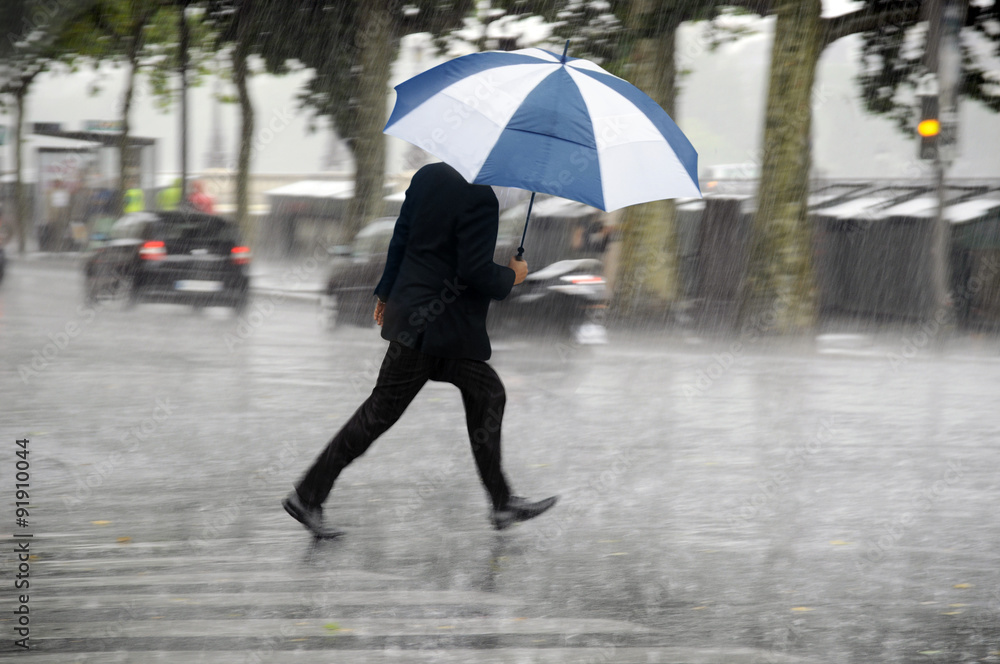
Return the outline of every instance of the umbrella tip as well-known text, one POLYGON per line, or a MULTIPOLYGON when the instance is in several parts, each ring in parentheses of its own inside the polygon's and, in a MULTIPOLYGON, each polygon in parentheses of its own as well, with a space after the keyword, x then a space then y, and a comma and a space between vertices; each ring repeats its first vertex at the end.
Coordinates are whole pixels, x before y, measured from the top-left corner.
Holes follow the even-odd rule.
POLYGON ((571 40, 567 39, 565 44, 563 53, 561 59, 561 63, 565 63, 567 59, 567 54, 570 41, 571 40))

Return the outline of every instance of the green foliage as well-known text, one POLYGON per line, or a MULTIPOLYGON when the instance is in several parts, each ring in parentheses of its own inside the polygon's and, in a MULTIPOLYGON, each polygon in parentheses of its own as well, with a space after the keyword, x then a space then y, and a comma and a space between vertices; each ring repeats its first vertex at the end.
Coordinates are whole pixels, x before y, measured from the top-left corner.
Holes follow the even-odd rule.
MULTIPOLYGON (((60 40, 66 60, 90 62, 96 68, 103 62, 133 66, 138 71, 146 71, 158 109, 165 110, 172 104, 174 91, 170 81, 178 66, 178 23, 181 6, 169 0, 95 0, 72 18, 60 40)), ((190 21, 192 28, 192 51, 197 54, 206 53, 207 32, 199 20, 190 21)), ((94 88, 99 88, 99 83, 95 81, 94 88)))
POLYGON ((344 2, 340 0, 260 0, 258 16, 281 17, 261 27, 256 51, 263 59, 271 73, 282 73, 288 70, 289 63, 297 62, 315 72, 300 97, 301 104, 318 115, 332 118, 339 132, 350 144, 359 133, 364 115, 373 111, 361 104, 365 82, 362 60, 365 48, 383 49, 390 62, 395 59, 401 36, 426 31, 434 35, 445 34, 461 26, 463 19, 473 10, 474 0, 416 0, 404 4, 395 0, 380 0, 376 2, 344 2), (387 43, 372 43, 372 36, 364 29, 366 13, 379 11, 390 36, 387 43))
POLYGON ((0 106, 4 102, 3 95, 14 93, 22 87, 29 84, 39 74, 47 70, 55 61, 71 59, 72 53, 65 42, 68 25, 76 14, 89 6, 93 0, 64 0, 59 3, 44 2, 40 0, 3 0, 0 4, 0 25, 4 26, 4 31, 0 37, 0 106))
MULTIPOLYGON (((178 87, 174 82, 180 68, 181 51, 179 37, 179 23, 182 6, 168 6, 155 15, 147 33, 148 55, 146 70, 148 81, 158 109, 164 111, 171 107, 178 93, 178 87)), ((212 73, 211 64, 216 55, 218 45, 212 24, 207 21, 204 10, 197 7, 186 11, 185 15, 189 37, 188 41, 186 78, 188 87, 196 87, 202 84, 204 78, 212 73)))

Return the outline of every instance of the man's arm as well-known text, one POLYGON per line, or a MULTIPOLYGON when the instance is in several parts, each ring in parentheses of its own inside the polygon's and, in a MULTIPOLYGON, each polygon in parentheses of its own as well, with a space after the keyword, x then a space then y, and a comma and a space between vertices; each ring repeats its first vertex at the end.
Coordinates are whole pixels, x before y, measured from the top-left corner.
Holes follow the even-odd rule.
POLYGON ((395 224, 393 234, 387 252, 386 264, 380 281, 376 287, 374 293, 380 302, 385 302, 388 298, 402 263, 409 234, 412 205, 408 190, 399 216, 395 224))
POLYGON ((458 262, 457 269, 459 279, 467 283, 477 290, 497 300, 502 300, 509 294, 515 282, 515 270, 493 263, 493 257, 497 241, 499 206, 496 198, 491 189, 486 189, 481 193, 474 194, 468 211, 458 219, 456 231, 458 241, 457 246, 458 262))

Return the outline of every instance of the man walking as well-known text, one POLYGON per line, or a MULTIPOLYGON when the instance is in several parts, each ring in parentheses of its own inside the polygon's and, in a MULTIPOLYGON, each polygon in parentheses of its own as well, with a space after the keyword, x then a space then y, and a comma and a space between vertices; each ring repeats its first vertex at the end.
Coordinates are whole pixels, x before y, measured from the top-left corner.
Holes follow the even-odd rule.
POLYGON ((556 496, 534 502, 512 495, 501 465, 501 424, 506 399, 503 384, 486 361, 492 353, 485 322, 491 299, 501 300, 528 275, 526 262, 512 257, 506 268, 493 262, 498 230, 498 201, 490 186, 468 184, 450 165, 438 163, 422 167, 413 177, 393 233, 382 278, 376 288, 375 321, 382 327, 382 337, 390 342, 373 392, 329 443, 283 503, 285 510, 319 538, 333 538, 343 533, 323 524, 322 506, 341 471, 369 448, 372 442, 392 426, 428 380, 450 382, 460 389, 465 409, 468 432, 478 472, 492 502, 491 521, 496 530, 538 516, 556 503, 556 496))

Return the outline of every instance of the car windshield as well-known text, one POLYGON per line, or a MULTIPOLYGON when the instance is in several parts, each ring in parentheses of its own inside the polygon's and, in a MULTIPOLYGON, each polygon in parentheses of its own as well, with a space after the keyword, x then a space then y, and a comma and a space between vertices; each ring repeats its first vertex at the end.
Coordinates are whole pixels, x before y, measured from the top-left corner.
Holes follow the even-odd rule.
POLYGON ((120 220, 113 225, 110 231, 111 238, 115 240, 124 239, 136 238, 144 223, 142 218, 129 217, 120 220))
POLYGON ((237 233, 234 226, 220 219, 208 217, 209 218, 183 218, 175 220, 162 220, 152 225, 150 232, 150 239, 157 239, 167 241, 215 241, 237 243, 237 233))
POLYGON ((376 254, 383 254, 387 252, 393 234, 395 219, 387 222, 379 220, 362 229, 355 237, 352 252, 355 256, 366 256, 376 254))

